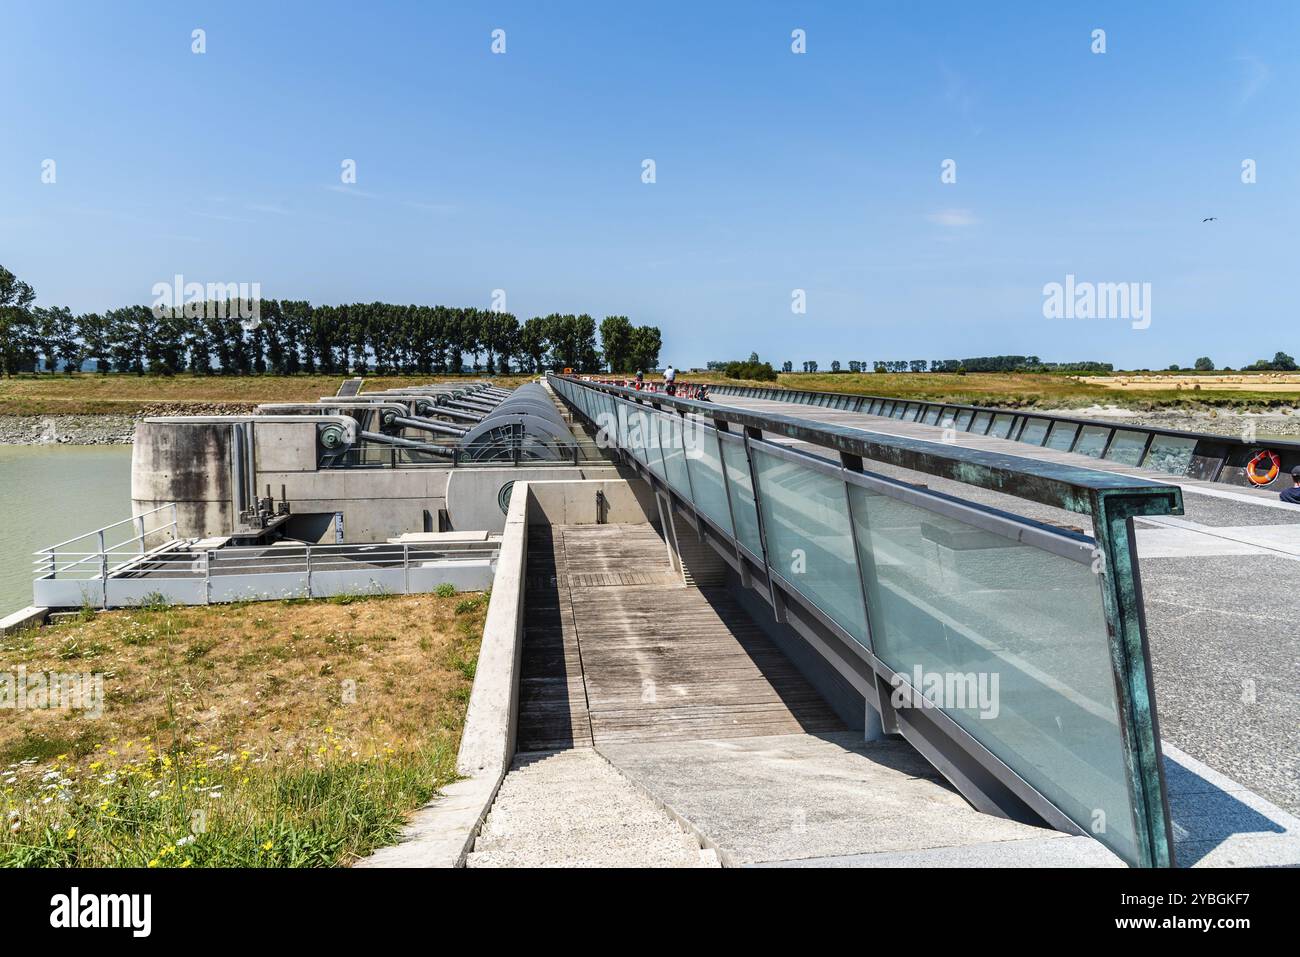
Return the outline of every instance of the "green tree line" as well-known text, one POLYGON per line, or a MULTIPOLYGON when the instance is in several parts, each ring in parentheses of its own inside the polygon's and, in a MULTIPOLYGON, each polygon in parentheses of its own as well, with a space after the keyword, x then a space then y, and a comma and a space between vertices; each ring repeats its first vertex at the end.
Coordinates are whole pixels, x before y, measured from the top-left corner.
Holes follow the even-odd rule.
POLYGON ((31 286, 0 265, 0 372, 76 371, 92 360, 96 371, 170 375, 182 372, 225 375, 319 373, 429 374, 471 372, 502 374, 568 367, 580 372, 628 372, 657 366, 662 338, 658 327, 633 325, 626 316, 608 316, 600 325, 601 348, 597 348, 597 324, 592 316, 554 313, 521 321, 508 312, 443 306, 402 305, 379 302, 326 306, 299 300, 216 301, 163 308, 140 305, 75 315, 66 307, 37 307, 31 286))

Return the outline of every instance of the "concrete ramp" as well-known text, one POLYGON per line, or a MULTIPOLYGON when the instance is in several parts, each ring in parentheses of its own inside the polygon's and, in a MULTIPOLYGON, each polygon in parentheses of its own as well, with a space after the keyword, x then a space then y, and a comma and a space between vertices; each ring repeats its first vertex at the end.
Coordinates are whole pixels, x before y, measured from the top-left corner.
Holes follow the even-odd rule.
POLYGON ((606 767, 731 865, 847 860, 862 855, 914 854, 962 849, 967 862, 1110 864, 1119 862, 1097 843, 975 812, 910 746, 900 741, 864 743, 725 589, 689 587, 670 562, 666 545, 654 527, 644 524, 530 528, 518 750, 515 769, 508 775, 470 862, 474 865, 619 860, 645 846, 644 865, 689 862, 674 853, 662 860, 661 826, 634 813, 627 828, 606 827, 603 805, 609 782, 597 768, 606 767), (556 760, 554 750, 583 750, 589 757, 556 760), (552 792, 540 783, 550 772, 564 779, 552 792), (623 850, 581 845, 609 840, 623 850))

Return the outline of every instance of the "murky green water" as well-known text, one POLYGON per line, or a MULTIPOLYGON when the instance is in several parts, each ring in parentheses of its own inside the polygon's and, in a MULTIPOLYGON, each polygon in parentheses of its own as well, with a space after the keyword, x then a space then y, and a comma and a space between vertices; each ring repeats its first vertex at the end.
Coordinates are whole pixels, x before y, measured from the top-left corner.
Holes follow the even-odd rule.
POLYGON ((0 446, 0 617, 32 603, 32 561, 36 550, 130 516, 130 446, 49 446, 0 446))

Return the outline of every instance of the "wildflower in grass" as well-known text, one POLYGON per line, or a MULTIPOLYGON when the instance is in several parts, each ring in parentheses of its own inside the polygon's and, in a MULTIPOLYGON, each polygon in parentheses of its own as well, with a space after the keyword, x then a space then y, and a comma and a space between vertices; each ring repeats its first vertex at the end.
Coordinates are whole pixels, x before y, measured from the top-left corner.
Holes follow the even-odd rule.
POLYGON ((272 850, 274 846, 273 841, 268 840, 261 845, 262 850, 268 852, 272 850))
POLYGON ((148 868, 155 868, 160 865, 160 861, 156 858, 149 861, 147 865, 148 868))
POLYGON ((70 840, 76 836, 76 829, 77 828, 73 827, 68 829, 66 833, 66 838, 70 840))

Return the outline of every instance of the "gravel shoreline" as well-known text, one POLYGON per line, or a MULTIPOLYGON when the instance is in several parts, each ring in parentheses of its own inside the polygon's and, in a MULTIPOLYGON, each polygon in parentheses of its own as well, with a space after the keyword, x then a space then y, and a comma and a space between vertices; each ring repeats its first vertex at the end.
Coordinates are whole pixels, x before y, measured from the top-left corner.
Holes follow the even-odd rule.
POLYGON ((252 411, 254 405, 187 403, 148 406, 135 414, 62 414, 19 416, 0 416, 0 445, 128 445, 132 443, 136 424, 146 417, 168 415, 203 415, 238 414, 252 411))
POLYGON ((1042 409, 1044 413, 1084 419, 1094 419, 1111 423, 1133 425, 1244 438, 1244 434, 1252 425, 1256 434, 1262 436, 1300 437, 1300 416, 1294 408, 1257 414, 1232 410, 1178 411, 1140 411, 1111 406, 1092 406, 1087 408, 1064 409, 1042 409))

